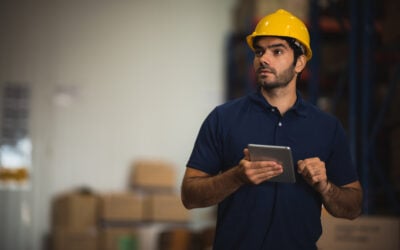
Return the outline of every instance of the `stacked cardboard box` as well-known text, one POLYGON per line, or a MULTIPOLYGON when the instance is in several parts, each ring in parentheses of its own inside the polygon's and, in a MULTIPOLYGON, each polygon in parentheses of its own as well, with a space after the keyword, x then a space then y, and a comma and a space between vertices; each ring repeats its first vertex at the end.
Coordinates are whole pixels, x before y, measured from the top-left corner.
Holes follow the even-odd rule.
POLYGON ((143 221, 143 198, 140 193, 124 191, 122 192, 107 192, 99 195, 99 218, 98 216, 99 226, 98 228, 99 232, 99 250, 116 250, 123 249, 136 250, 141 248, 136 229, 137 223, 143 221))
POLYGON ((158 250, 192 250, 201 249, 201 244, 197 240, 197 234, 185 228, 174 228, 176 229, 171 229, 160 233, 158 241, 158 250))
MULTIPOLYGON (((114 250, 123 249, 136 250, 148 245, 145 240, 157 243, 161 233, 176 226, 186 227, 189 220, 189 213, 183 206, 179 193, 176 187, 176 176, 174 167, 170 164, 162 161, 148 160, 136 161, 132 166, 132 173, 129 179, 129 189, 123 191, 98 193, 94 195, 86 190, 80 191, 72 191, 57 195, 52 202, 52 218, 51 237, 53 250, 92 250, 96 249, 103 250, 114 250), (141 237, 145 231, 155 224, 162 224, 162 227, 158 227, 159 232, 152 237, 141 237)), ((185 242, 179 242, 186 237, 175 237, 173 241, 164 241, 163 246, 168 248, 170 243, 174 246, 184 246, 185 242)), ((178 250, 187 248, 174 248, 178 250)))
POLYGON ((208 249, 212 249, 214 241, 215 235, 215 230, 216 230, 215 226, 210 226, 202 229, 199 233, 200 241, 202 244, 202 249, 204 250, 208 249))
POLYGON ((208 250, 212 249, 214 239, 215 231, 215 226, 210 226, 197 231, 190 230, 186 228, 174 228, 166 230, 160 233, 160 236, 158 242, 158 250, 208 250))
POLYGON ((176 175, 175 170, 173 165, 167 162, 160 160, 138 160, 133 163, 131 167, 131 174, 129 182, 130 187, 144 191, 155 192, 161 191, 165 191, 170 192, 176 188, 176 175))
POLYGON ((53 200, 52 207, 51 241, 52 249, 55 250, 97 250, 97 210, 98 200, 96 196, 86 192, 78 191, 74 191, 59 195, 53 200))
POLYGON ((319 250, 325 250, 348 249, 357 250, 391 250, 400 249, 400 218, 376 216, 363 216, 351 221, 350 220, 335 218, 326 213, 323 213, 321 218, 323 229, 323 233, 317 244, 319 250))
POLYGON ((106 227, 99 230, 99 236, 98 240, 99 246, 98 250, 122 250, 120 249, 129 250, 135 250, 140 249, 139 240, 137 235, 137 231, 133 228, 129 227, 106 227))
POLYGON ((99 217, 100 221, 105 223, 112 224, 125 223, 135 222, 143 220, 144 216, 143 198, 140 193, 132 192, 113 192, 109 193, 99 194, 99 217))
POLYGON ((144 209, 143 220, 149 223, 155 223, 170 224, 170 226, 158 227, 158 232, 150 237, 142 238, 143 242, 143 246, 149 246, 152 242, 156 242, 156 249, 168 249, 181 250, 192 249, 188 245, 190 232, 187 230, 178 230, 179 237, 174 233, 165 233, 171 230, 175 232, 174 228, 179 225, 179 227, 185 227, 189 219, 189 212, 184 207, 181 201, 180 194, 177 190, 176 185, 176 173, 173 165, 163 161, 151 160, 142 160, 134 163, 132 166, 131 176, 129 185, 134 192, 139 192, 143 194, 143 205, 144 209))
POLYGON ((53 230, 51 237, 52 243, 52 250, 97 250, 97 231, 94 230, 84 229, 75 230, 66 228, 58 228, 53 230))
POLYGON ((176 174, 173 165, 163 161, 151 160, 143 160, 135 162, 132 166, 132 172, 130 180, 130 186, 134 191, 144 193, 144 216, 145 220, 155 222, 188 222, 189 218, 188 210, 184 208, 180 197, 180 193, 176 191, 176 174))
POLYGON ((189 218, 189 212, 183 206, 179 195, 175 194, 162 193, 158 194, 154 193, 147 196, 145 203, 145 219, 149 221, 156 222, 188 222, 189 218))

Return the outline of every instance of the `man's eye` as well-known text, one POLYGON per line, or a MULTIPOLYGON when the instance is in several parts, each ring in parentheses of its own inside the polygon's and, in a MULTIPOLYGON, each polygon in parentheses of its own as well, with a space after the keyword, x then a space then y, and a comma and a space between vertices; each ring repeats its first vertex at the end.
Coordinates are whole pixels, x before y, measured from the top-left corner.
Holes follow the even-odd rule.
POLYGON ((279 49, 274 49, 276 50, 273 50, 274 55, 280 55, 284 52, 283 51, 279 49))
POLYGON ((255 56, 257 57, 261 57, 264 53, 264 51, 262 50, 255 50, 255 56))

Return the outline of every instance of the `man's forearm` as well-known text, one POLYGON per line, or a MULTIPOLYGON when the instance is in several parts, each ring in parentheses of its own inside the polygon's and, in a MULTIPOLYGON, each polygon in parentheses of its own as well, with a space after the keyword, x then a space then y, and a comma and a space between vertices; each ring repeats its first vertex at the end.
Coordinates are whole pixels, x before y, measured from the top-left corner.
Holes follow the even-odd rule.
POLYGON ((360 215, 362 211, 362 190, 357 188, 349 187, 339 187, 329 182, 328 186, 326 191, 322 193, 323 203, 328 212, 332 215, 336 217, 351 219, 354 219, 360 215))
POLYGON ((215 176, 197 176, 185 178, 182 184, 182 200, 185 207, 189 209, 195 208, 206 207, 218 204, 220 202, 239 188, 243 183, 237 176, 236 172, 238 167, 235 167, 225 172, 215 176))

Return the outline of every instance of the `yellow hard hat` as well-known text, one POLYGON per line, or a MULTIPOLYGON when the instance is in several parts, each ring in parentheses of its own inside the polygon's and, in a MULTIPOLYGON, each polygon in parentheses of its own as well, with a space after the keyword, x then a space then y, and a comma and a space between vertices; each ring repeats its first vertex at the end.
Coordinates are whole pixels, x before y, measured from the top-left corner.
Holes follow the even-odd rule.
POLYGON ((275 12, 262 18, 258 23, 253 33, 247 36, 246 40, 251 49, 254 50, 253 43, 253 39, 258 36, 277 36, 294 38, 302 44, 305 49, 305 55, 308 61, 312 56, 312 51, 310 45, 310 38, 309 33, 304 23, 298 18, 289 12, 282 9, 280 9, 275 12))

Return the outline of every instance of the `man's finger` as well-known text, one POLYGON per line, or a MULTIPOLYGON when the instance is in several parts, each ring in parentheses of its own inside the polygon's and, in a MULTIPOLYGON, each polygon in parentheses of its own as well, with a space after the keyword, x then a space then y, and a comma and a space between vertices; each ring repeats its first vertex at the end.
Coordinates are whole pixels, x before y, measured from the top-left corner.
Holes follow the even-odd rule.
POLYGON ((250 161, 250 154, 248 148, 245 148, 243 151, 244 155, 244 159, 248 161, 250 161))
POLYGON ((306 165, 304 161, 303 160, 299 160, 297 163, 298 166, 297 171, 300 175, 304 170, 306 167, 306 165))

